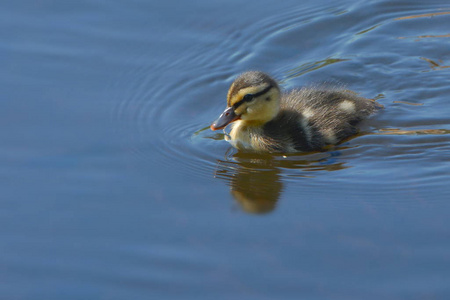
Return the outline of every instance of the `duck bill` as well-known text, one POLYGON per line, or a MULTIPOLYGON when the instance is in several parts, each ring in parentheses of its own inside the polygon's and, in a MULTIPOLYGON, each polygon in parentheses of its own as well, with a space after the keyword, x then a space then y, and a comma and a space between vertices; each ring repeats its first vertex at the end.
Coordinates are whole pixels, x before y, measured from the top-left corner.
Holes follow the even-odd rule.
POLYGON ((218 119, 214 121, 210 127, 211 130, 217 130, 225 128, 227 125, 239 119, 240 116, 236 115, 233 107, 228 107, 219 117, 218 119))

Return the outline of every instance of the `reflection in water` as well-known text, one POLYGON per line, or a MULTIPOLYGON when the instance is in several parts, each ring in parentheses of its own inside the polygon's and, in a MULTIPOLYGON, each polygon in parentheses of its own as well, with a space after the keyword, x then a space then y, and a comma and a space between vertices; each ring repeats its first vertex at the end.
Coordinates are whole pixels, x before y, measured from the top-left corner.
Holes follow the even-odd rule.
MULTIPOLYGON (((283 190, 286 179, 292 177, 305 179, 316 176, 322 171, 336 171, 345 169, 350 167, 347 163, 336 159, 345 151, 356 147, 344 147, 342 143, 339 147, 331 148, 325 152, 305 153, 287 154, 283 155, 277 154, 265 154, 245 152, 235 152, 230 155, 226 155, 226 159, 217 161, 217 167, 215 173, 215 177, 225 180, 230 187, 231 194, 245 212, 256 214, 262 214, 270 212, 274 210, 283 190)), ((392 128, 380 129, 376 132, 370 133, 366 132, 358 134, 358 136, 369 135, 437 135, 450 134, 450 130, 444 129, 432 129, 404 130, 392 128)))
POLYGON ((439 12, 435 13, 431 13, 416 15, 401 17, 400 17, 393 20, 405 20, 418 18, 431 17, 446 15, 450 14, 450 12, 439 12))
POLYGON ((416 103, 405 101, 395 100, 397 101, 393 101, 393 103, 398 104, 402 104, 414 106, 423 106, 423 103, 416 103))
POLYGON ((420 59, 421 59, 428 62, 430 65, 431 69, 436 70, 440 70, 448 68, 450 68, 450 66, 444 65, 442 65, 444 61, 440 60, 439 63, 435 61, 424 57, 420 57, 420 59))
POLYGON ((321 152, 305 154, 285 155, 262 154, 239 152, 232 155, 224 160, 218 160, 218 165, 215 176, 226 181, 229 185, 233 196, 245 212, 259 214, 271 212, 274 209, 283 189, 283 170, 289 169, 290 173, 289 177, 301 177, 305 178, 312 177, 311 172, 316 171, 333 171, 348 168, 341 162, 337 162, 333 159, 341 154, 337 151, 321 152))
POLYGON ((446 129, 428 129, 408 130, 402 130, 394 128, 391 128, 387 129, 381 129, 379 130, 380 132, 374 134, 385 135, 437 135, 450 134, 450 130, 446 129))
POLYGON ((266 170, 260 169, 256 169, 252 170, 244 168, 238 168, 231 180, 231 193, 245 211, 251 213, 266 213, 272 211, 275 207, 280 195, 282 191, 283 185, 280 179, 280 171, 275 168, 266 170))
POLYGON ((429 34, 427 35, 423 35, 411 37, 399 37, 399 39, 415 38, 418 42, 420 39, 431 38, 445 38, 450 37, 450 34, 437 35, 433 35, 429 34))
MULTIPOLYGON (((294 68, 289 71, 285 80, 301 76, 309 72, 315 71, 322 68, 335 63, 348 61, 350 59, 334 58, 328 58, 326 59, 308 63, 305 63, 299 66, 294 68)), ((284 81, 280 81, 280 83, 284 83, 284 81)))

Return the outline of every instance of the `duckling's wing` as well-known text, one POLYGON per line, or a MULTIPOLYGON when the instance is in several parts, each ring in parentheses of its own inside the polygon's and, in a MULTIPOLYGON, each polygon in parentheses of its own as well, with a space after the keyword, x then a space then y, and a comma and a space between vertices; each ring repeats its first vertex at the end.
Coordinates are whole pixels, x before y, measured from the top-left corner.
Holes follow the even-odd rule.
POLYGON ((302 116, 298 111, 283 109, 279 112, 276 118, 265 124, 263 128, 264 143, 269 151, 284 152, 310 151, 315 149, 316 147, 311 144, 311 136, 308 127, 304 121, 302 116))
POLYGON ((356 94, 347 92, 342 90, 319 90, 311 88, 305 88, 293 91, 283 97, 281 106, 283 110, 296 111, 300 113, 299 122, 306 137, 311 148, 320 148, 328 144, 335 144, 344 139, 358 132, 357 125, 364 119, 374 112, 378 106, 375 101, 357 96, 356 94))

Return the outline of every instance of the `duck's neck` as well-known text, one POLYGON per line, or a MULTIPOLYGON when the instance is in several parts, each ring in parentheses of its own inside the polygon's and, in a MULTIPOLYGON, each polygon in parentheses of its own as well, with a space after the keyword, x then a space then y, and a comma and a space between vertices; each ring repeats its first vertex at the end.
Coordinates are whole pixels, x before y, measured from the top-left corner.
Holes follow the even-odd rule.
POLYGON ((259 141, 258 137, 262 134, 264 123, 253 121, 243 120, 239 120, 232 123, 232 128, 230 132, 230 136, 231 140, 230 141, 233 145, 235 147, 239 149, 255 149, 255 143, 258 143, 259 141))
POLYGON ((232 139, 245 139, 246 135, 258 134, 262 132, 264 125, 271 121, 277 117, 279 113, 279 107, 277 104, 271 111, 264 115, 264 119, 241 119, 236 121, 232 123, 232 129, 230 135, 232 139))

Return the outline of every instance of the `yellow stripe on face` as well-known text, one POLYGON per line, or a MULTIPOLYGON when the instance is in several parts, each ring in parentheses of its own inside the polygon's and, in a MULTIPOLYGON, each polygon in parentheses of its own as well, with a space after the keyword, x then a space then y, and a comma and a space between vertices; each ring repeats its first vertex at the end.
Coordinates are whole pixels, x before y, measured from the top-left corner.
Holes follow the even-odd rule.
POLYGON ((230 89, 228 95, 228 102, 229 106, 233 106, 236 103, 242 100, 245 95, 250 94, 255 94, 261 91, 262 91, 270 85, 266 84, 265 84, 257 86, 252 86, 241 89, 234 95, 230 95, 232 89, 234 84, 230 87, 230 89))

